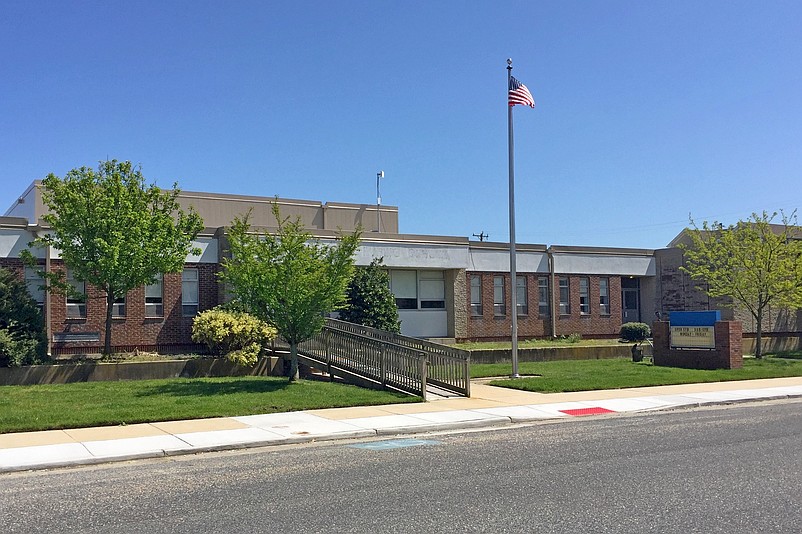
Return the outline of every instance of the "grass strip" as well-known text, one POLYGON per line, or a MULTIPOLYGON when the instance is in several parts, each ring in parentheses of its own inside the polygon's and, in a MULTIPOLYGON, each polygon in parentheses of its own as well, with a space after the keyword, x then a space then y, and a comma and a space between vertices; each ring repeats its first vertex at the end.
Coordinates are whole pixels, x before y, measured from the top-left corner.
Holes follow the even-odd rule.
MULTIPOLYGON (((761 360, 746 359, 742 369, 724 370, 697 370, 655 366, 648 362, 635 363, 626 358, 591 360, 536 362, 520 362, 519 373, 523 375, 540 375, 535 377, 526 377, 515 379, 502 379, 491 381, 491 385, 536 392, 549 393, 666 385, 744 380, 796 376, 802 376, 802 360, 773 357, 768 357, 761 360)), ((511 364, 475 364, 471 366, 471 377, 489 377, 510 375, 511 364)))
POLYGON ((163 421, 275 413, 325 408, 418 402, 419 398, 393 392, 372 390, 329 382, 303 380, 293 383, 279 377, 225 377, 215 378, 73 383, 69 384, 0 387, 0 433, 101 426, 163 421))
MULTIPOLYGON (((519 341, 518 348, 552 348, 565 347, 588 346, 598 346, 621 345, 622 343, 616 339, 587 339, 565 338, 558 338, 556 339, 535 339, 519 341)), ((500 341, 496 342, 467 342, 455 344, 455 347, 465 350, 511 349, 511 343, 508 341, 500 341)))

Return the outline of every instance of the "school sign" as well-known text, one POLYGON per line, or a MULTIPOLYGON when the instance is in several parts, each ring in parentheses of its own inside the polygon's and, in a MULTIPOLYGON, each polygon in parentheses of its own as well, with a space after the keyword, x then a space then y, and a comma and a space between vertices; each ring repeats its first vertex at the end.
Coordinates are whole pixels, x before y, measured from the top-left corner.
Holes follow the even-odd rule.
POLYGON ((659 320, 654 323, 652 328, 654 351, 654 365, 701 369, 729 369, 742 367, 742 330, 741 323, 737 321, 721 321, 721 311, 705 311, 691 312, 670 312, 668 321, 659 320))
POLYGON ((702 311, 700 312, 670 312, 670 347, 675 348, 692 348, 715 349, 715 323, 721 320, 721 311, 702 311))

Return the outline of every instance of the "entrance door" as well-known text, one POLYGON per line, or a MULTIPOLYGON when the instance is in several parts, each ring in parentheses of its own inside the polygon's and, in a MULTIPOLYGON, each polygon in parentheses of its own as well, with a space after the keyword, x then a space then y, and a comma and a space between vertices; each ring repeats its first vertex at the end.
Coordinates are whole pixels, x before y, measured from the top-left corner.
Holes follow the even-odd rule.
POLYGON ((621 278, 622 294, 622 323, 633 322, 640 322, 639 293, 639 279, 635 278, 621 278))

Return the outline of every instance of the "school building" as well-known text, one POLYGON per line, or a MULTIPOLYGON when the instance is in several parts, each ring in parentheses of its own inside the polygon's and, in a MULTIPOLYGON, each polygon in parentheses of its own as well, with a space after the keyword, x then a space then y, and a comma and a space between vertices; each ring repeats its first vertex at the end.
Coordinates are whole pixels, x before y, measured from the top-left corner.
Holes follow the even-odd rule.
MULTIPOLYGON (((622 323, 636 321, 651 323, 657 314, 673 310, 708 309, 712 304, 680 270, 682 252, 673 246, 662 250, 517 244, 517 278, 510 280, 508 243, 471 241, 466 237, 400 234, 397 207, 183 191, 178 200, 186 208, 192 205, 203 219, 206 227, 193 243, 202 253, 188 256, 182 272, 164 274, 154 284, 131 291, 114 305, 113 343, 115 351, 148 350, 167 352, 197 350, 190 337, 194 315, 224 302, 225 294, 217 278, 226 249, 226 229, 234 218, 251 210, 251 226, 269 231, 277 226, 270 203, 278 202, 282 216, 299 217, 311 233, 322 241, 333 240, 338 230, 349 232, 361 225, 364 239, 356 255, 356 265, 367 265, 375 258, 383 258, 398 307, 402 332, 409 336, 455 340, 509 340, 512 313, 518 313, 518 338, 523 339, 579 334, 585 337, 616 338, 622 323), (517 310, 510 310, 510 291, 517 291, 517 310)), ((32 183, 0 219, 0 267, 10 268, 25 280, 44 313, 53 355, 98 351, 104 345, 105 297, 101 291, 76 281, 74 285, 86 299, 74 299, 38 290, 41 281, 34 270, 23 265, 18 254, 38 235, 49 230, 41 218, 45 213, 39 181, 32 183)), ((43 269, 67 271, 56 250, 33 250, 43 269)), ((782 328, 799 330, 797 321, 782 328)))

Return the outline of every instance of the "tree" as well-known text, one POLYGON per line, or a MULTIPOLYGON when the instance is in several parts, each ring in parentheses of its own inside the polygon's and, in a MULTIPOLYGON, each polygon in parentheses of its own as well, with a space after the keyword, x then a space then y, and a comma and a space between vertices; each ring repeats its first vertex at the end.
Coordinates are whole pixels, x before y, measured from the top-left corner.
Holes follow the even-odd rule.
POLYGON ((29 293, 25 284, 21 281, 9 270, 0 268, 0 365, 13 366, 41 363, 46 360, 46 351, 47 339, 41 312, 29 293))
POLYGON ((347 289, 347 304, 340 312, 340 316, 343 320, 400 334, 400 322, 395 298, 389 287, 389 276, 387 271, 382 268, 383 258, 374 258, 369 266, 357 267, 353 278, 347 289))
MULTIPOLYGON (((174 183, 173 190, 162 190, 154 185, 146 186, 141 170, 128 162, 110 161, 100 162, 97 171, 85 166, 71 171, 62 179, 50 173, 42 182, 42 199, 50 212, 43 217, 52 231, 32 242, 33 247, 51 246, 59 250, 62 259, 76 281, 90 283, 105 292, 106 300, 104 354, 111 353, 111 330, 113 305, 116 299, 124 297, 128 291, 154 282, 159 274, 177 272, 182 269, 188 253, 200 253, 192 245, 192 241, 203 228, 202 219, 191 209, 186 214, 176 201, 179 191, 174 183)), ((57 291, 70 292, 63 273, 43 273, 57 291)), ((33 259, 29 252, 28 261, 33 259)))
POLYGON ((265 232, 258 234, 251 233, 249 222, 249 213, 242 218, 235 218, 229 233, 231 259, 225 258, 222 279, 229 284, 233 296, 246 306, 250 313, 274 326, 280 337, 290 345, 291 362, 288 381, 298 380, 298 365, 297 350, 298 344, 309 339, 323 329, 324 313, 340 309, 345 301, 345 291, 353 274, 353 256, 360 242, 360 231, 338 237, 337 244, 324 244, 314 239, 304 228, 299 218, 293 221, 281 218, 278 205, 274 203, 272 209, 278 223, 278 230, 275 235, 265 232))
POLYGON ((727 306, 740 304, 751 314, 756 323, 756 358, 762 358, 761 340, 765 313, 769 304, 792 309, 802 307, 802 236, 796 223, 796 212, 788 216, 782 214, 781 224, 771 224, 778 213, 769 214, 765 211, 761 214, 754 213, 747 220, 725 227, 720 222, 704 223, 701 229, 695 226, 687 232, 691 240, 691 245, 682 246, 686 260, 683 269, 695 280, 702 281, 708 285, 702 290, 712 297, 728 297, 733 302, 727 306))

